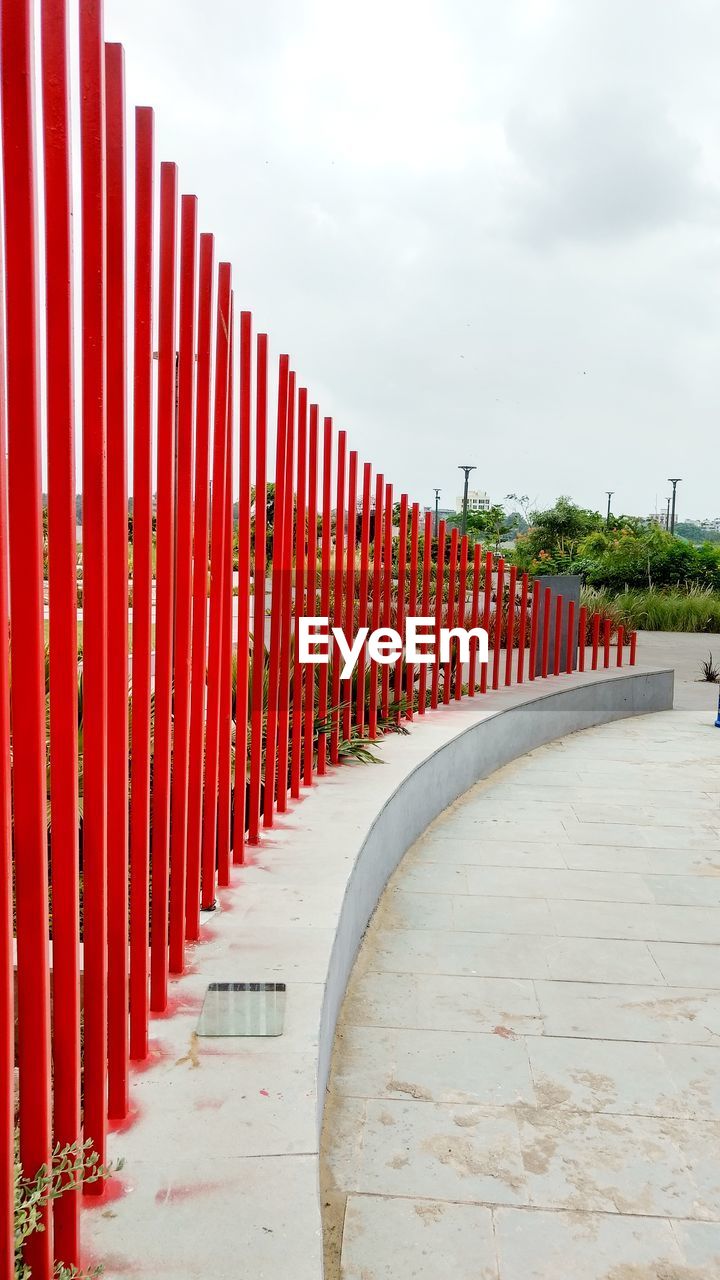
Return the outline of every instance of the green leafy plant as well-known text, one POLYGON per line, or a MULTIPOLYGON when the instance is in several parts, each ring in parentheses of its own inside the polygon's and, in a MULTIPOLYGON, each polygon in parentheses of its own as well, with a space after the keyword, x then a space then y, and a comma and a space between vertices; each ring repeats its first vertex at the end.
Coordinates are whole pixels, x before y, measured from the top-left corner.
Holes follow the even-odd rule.
POLYGON ((720 683, 720 668, 714 663, 712 652, 710 652, 708 658, 701 663, 701 675, 699 678, 701 682, 720 683))
MULTIPOLYGON (((53 1151, 50 1166, 43 1165, 32 1178, 24 1173, 19 1157, 18 1134, 16 1130, 15 1143, 14 1218, 15 1280, 31 1280, 31 1268, 24 1259, 24 1251, 30 1237, 45 1230, 44 1217, 53 1202, 65 1194, 77 1194, 83 1184, 94 1183, 109 1177, 112 1171, 110 1167, 100 1164, 97 1153, 91 1150, 91 1140, 62 1147, 58 1144, 53 1151)), ((97 1266, 88 1272, 57 1262, 54 1273, 55 1280, 86 1280, 101 1274, 102 1268, 97 1266)))

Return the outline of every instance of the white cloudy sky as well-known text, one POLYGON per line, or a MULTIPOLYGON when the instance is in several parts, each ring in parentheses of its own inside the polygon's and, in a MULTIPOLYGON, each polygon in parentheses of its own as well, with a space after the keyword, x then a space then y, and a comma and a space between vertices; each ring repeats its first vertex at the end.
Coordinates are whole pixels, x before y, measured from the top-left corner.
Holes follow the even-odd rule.
POLYGON ((220 252, 234 262, 238 301, 270 332, 273 351, 288 350, 300 376, 365 457, 418 500, 430 502, 435 484, 449 506, 459 491, 457 462, 477 463, 478 483, 496 499, 515 489, 546 505, 561 492, 602 508, 606 488, 615 489, 614 509, 645 513, 664 503, 667 475, 682 475, 680 510, 685 515, 719 515, 717 425, 720 404, 720 8, 715 0, 368 0, 107 0, 106 36, 125 43, 130 100, 156 106, 159 155, 180 163, 182 189, 199 194, 202 227, 217 232, 220 252))

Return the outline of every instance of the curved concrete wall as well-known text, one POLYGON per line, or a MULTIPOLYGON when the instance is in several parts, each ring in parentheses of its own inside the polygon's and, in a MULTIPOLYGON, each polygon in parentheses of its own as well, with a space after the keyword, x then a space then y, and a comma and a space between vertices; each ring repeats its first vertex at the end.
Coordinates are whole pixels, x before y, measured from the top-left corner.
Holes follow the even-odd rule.
POLYGON ((673 708, 673 670, 643 672, 631 670, 604 678, 595 674, 592 683, 560 687, 540 693, 540 686, 525 686, 523 701, 497 710, 457 734, 424 758, 397 787, 377 815, 359 849, 347 885, 331 955, 321 1017, 318 1069, 318 1124, 321 1128, 336 1025, 350 975, 365 931, 388 881, 408 849, 439 814, 478 781, 533 749, 568 734, 619 719, 673 708))

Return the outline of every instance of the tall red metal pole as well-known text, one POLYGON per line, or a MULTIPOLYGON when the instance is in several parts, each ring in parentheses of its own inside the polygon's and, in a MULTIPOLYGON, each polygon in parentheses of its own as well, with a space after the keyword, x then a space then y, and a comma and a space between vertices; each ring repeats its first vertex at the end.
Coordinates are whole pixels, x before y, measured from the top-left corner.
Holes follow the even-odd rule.
POLYGON ((553 652, 553 675, 560 675, 562 634, 563 630, 563 597, 559 594, 556 598, 555 607, 554 645, 553 652))
POLYGON ((234 296, 231 292, 228 346, 228 376, 225 476, 223 510, 222 596, 219 684, 217 870, 219 887, 227 887, 230 881, 232 780, 231 775, 232 729, 233 572, 233 502, 234 390, 234 296))
MULTIPOLYGON (((460 555, 458 587, 457 625, 462 629, 465 625, 465 617, 467 602, 468 541, 466 533, 460 540, 460 555)), ((462 697, 463 673, 463 665, 459 655, 455 673, 455 700, 459 701, 462 697)))
POLYGON ((578 637, 578 671, 585 671, 587 620, 587 609, 584 605, 579 608, 578 637))
MULTIPOLYGON (((352 449, 349 454, 348 481, 346 563, 344 594, 345 600, 344 627, 347 643, 352 643, 354 639, 356 525, 357 509, 357 479, 358 453, 352 449)), ((341 719, 343 739, 350 739, 353 715, 352 676, 342 684, 342 700, 345 704, 341 719)))
MULTIPOLYGON (((528 590, 528 573, 523 573, 521 579, 521 592, 518 631, 518 651, 517 674, 517 683, 522 685, 524 678, 527 632, 528 590)), ((529 662, 532 666, 532 657, 529 662)))
POLYGON ((566 673, 571 674, 573 670, 574 644, 576 636, 575 617, 575 600, 568 600, 568 612, 566 638, 566 673))
MULTIPOLYGON (((107 1092, 107 483, 106 454, 106 329, 105 86, 102 12, 99 0, 83 0, 80 10, 80 76, 81 100, 82 274, 83 560, 83 845, 82 850, 84 925, 84 1132, 101 1162, 105 1159, 107 1092)), ((85 1183, 88 1194, 100 1194, 102 1183, 85 1183)), ((13 627, 18 612, 12 607, 13 627)), ((10 472, 11 497, 15 486, 10 472)), ((13 681, 18 676, 13 662, 13 681)))
POLYGON ((290 371, 288 386, 288 414, 287 425, 281 573, 281 598, 280 659, 278 706, 277 785, 277 812, 287 811, 289 745, 290 709, 290 651, 293 626, 293 544, 295 501, 294 477, 295 473, 295 429, 297 393, 295 372, 290 371))
POLYGON ((133 437, 133 596, 130 850, 130 1057, 144 1060, 148 1049, 149 981, 149 900, 152 574, 152 468, 153 228, 153 115, 150 108, 135 109, 135 217, 133 437))
POLYGON ((632 666, 636 665, 637 643, 637 632, 632 630, 630 637, 630 645, 629 664, 632 666))
MULTIPOLYGON (((369 569, 370 523, 372 495, 372 465, 364 462, 363 471, 361 534, 360 541, 360 567, 358 593, 358 629, 365 627, 368 622, 369 592, 369 569)), ((358 658, 356 697, 356 722, 359 736, 364 736, 366 712, 366 645, 363 645, 358 658)))
POLYGON ((545 586, 543 598, 542 636, 541 657, 541 678, 546 678, 548 674, 549 646, 550 619, 551 611, 551 589, 545 586))
POLYGON ((210 617, 207 674, 205 790, 203 817, 201 907, 207 911, 215 905, 217 836, 219 755, 224 566, 226 546, 225 520, 231 311, 231 268, 228 262, 220 262, 218 272, 215 377, 210 578, 210 617))
POLYGON ((195 406, 197 227, 197 198, 191 195, 183 195, 181 200, 179 330, 177 432, 177 508, 176 587, 174 643, 174 712, 171 809, 172 838, 170 880, 169 967, 172 974, 183 971, 186 908, 191 688, 193 470, 195 406))
POLYGON ((210 437, 210 412, 212 365, 214 248, 213 236, 205 233, 200 235, 199 252, 197 367, 195 422, 196 426, 193 513, 192 612, 190 729, 189 738, 186 906, 186 939, 198 941, 200 934, 201 852, 202 840, 207 646, 209 501, 210 437))
MULTIPOLYGON (((14 1274, 15 1074, 15 1027, 13 921, 13 893, 11 775, 10 670, 8 593, 9 543, 7 509, 7 438, 5 416, 5 394, 0 396, 0 635, 3 639, 0 654, 0 1274, 9 1279, 14 1274)), ((66 1226, 55 1221, 56 1241, 66 1257, 69 1249, 77 1248, 77 1204, 66 1226)), ((3 251, 0 236, 0 387, 5 388, 5 315, 3 251)), ((77 1123, 79 1127, 79 1032, 76 1032, 75 1053, 77 1104, 77 1123)), ((72 1043, 68 1034, 64 1064, 69 1068, 72 1043)), ((76 994, 76 1029, 79 1025, 79 1001, 76 994)), ((72 1119, 67 1110, 65 1122, 72 1119)), ((64 1089, 64 1095, 67 1106, 68 1092, 64 1089)), ((75 989, 79 994, 79 981, 75 989)), ((77 884, 77 859, 75 875, 77 884)))
MULTIPOLYGON (((391 605, 393 562, 393 487, 390 483, 385 485, 384 511, 383 583, 382 621, 384 628, 389 628, 391 623, 391 605)), ((381 711, 383 720, 387 721, 389 714, 389 696, 390 670, 389 665, 383 665, 381 683, 382 694, 381 699, 381 711)))
POLYGON ((439 693, 440 649, 440 632, 443 624, 445 549, 445 520, 440 520, 438 524, 437 543, 437 555, 435 581, 435 657, 432 667, 431 694, 431 709, 437 709, 439 693))
MULTIPOLYGON (((450 548, 450 557, 448 569, 448 595, 446 621, 448 629, 454 628, 455 622, 455 598, 459 537, 457 526, 454 526, 451 531, 450 548)), ((443 703, 449 706, 451 691, 451 661, 450 658, 444 668, 443 679, 443 703)))
MULTIPOLYGON (((371 630, 377 630, 380 626, 383 582, 382 563, 383 535, 383 510, 384 476, 380 473, 376 476, 373 539, 372 602, 372 613, 371 630)), ((378 664, 374 659, 370 659, 369 670, 368 735, 373 741, 377 735, 378 687, 378 664)))
POLYGON ((311 688, 311 681, 306 679, 306 670, 299 660, 298 648, 299 640, 299 619, 304 615, 305 603, 306 510, 307 476, 307 390, 300 387, 298 395, 297 487, 297 508, 295 522, 295 579, 294 602, 294 665, 292 675, 292 707, 290 767, 291 781, 291 797, 298 798, 300 794, 302 755, 303 709, 303 693, 306 683, 311 688))
POLYGON ((108 723, 108 1073, 108 1104, 110 1117, 123 1119, 128 1110, 128 1017, 129 993, 128 942, 128 873, 129 851, 128 811, 129 691, 128 635, 128 511, 127 488, 126 353, 126 184, 124 54, 120 44, 105 45, 106 107, 107 292, 107 464, 112 483, 108 485, 107 508, 108 566, 108 723))
MULTIPOLYGON (((317 512, 318 500, 317 482, 318 478, 318 406, 311 403, 309 423, 308 500, 308 540, 305 613, 309 618, 317 615, 317 572, 318 530, 317 512)), ((303 782, 305 786, 311 786, 313 775, 313 747, 316 683, 314 666, 310 666, 305 674, 304 726, 303 731, 303 782)))
MULTIPOLYGON (((482 557, 482 546, 476 543, 473 552, 473 569, 470 624, 471 629, 477 628, 479 624, 479 602, 480 580, 482 557)), ((468 695, 474 698, 476 690, 476 677, 478 642, 473 639, 470 645, 470 653, 468 683, 468 695)))
POLYGON ((504 605, 504 557, 499 557, 497 562, 496 583, 495 623, 494 632, 492 687, 496 691, 499 687, 500 669, 504 605))
POLYGON ((253 637, 252 682, 250 712, 251 744, 250 774, 248 808, 248 842, 252 845, 258 844, 260 823, 264 726, 265 633, 267 506, 266 440, 267 428, 267 335, 259 334, 257 340, 257 367, 255 461, 255 525, 253 555, 253 637))
MULTIPOLYGON (((333 615, 333 626, 338 627, 342 624, 343 616, 345 485, 346 457, 346 431, 339 431, 338 438, 337 473, 336 480, 336 513, 333 615)), ((339 740, 341 715, 339 710, 340 696, 340 668, 342 660, 337 644, 332 644, 331 695, 332 723, 330 738, 330 758, 332 764, 337 764, 339 759, 339 740)))
POLYGON ((598 667, 600 628, 601 620, 600 615, 596 613, 592 618, 591 645, 592 643, 591 669, 595 671, 598 667))
POLYGON ((540 584, 537 578, 533 581, 531 613, 530 647, 529 654, 529 680, 534 681, 537 674, 537 660, 539 637, 539 618, 540 584))
POLYGON ((623 662, 624 629, 624 627, 620 623, 617 629, 617 666, 622 668, 623 662))
POLYGON ((240 314, 239 454, 238 461, 239 478, 238 569, 238 610, 235 721, 236 725, 233 854, 233 863, 243 863, 247 821, 248 737, 250 630, 249 604, 250 598, 250 563, 251 541, 250 519, 251 497, 251 419, 252 397, 252 318, 250 312, 245 311, 240 314))
POLYGON ((515 631, 515 613, 516 597, 517 567, 513 564, 510 568, 508 602, 506 634, 505 686, 510 686, 512 682, 513 654, 515 631))
POLYGON ((288 355, 280 355, 278 385, 275 478, 273 517, 271 618, 268 678, 267 721, 265 739, 265 764, 263 810, 263 827, 272 828, 275 796, 280 650, 282 610, 282 554, 286 443, 288 403, 289 362, 288 355))
MULTIPOLYGON (((327 416, 324 421, 322 512, 322 556, 321 573, 320 616, 329 618, 330 600, 330 562, 332 534, 331 529, 332 439, 332 420, 327 416)), ((318 678, 318 722, 324 726, 327 719, 328 709, 328 684, 329 670, 327 664, 320 664, 318 678)), ((327 733, 321 732, 318 737, 318 756, 317 769, 318 775, 324 775, 326 771, 328 739, 327 733)))
MULTIPOLYGON (((429 617, 430 599, 430 585, 432 562, 432 514, 427 510, 425 514, 423 533, 422 607, 422 617, 429 617)), ((428 663, 423 663, 420 667, 418 701, 418 715, 424 715, 426 710, 428 663)))
POLYGON ((603 667, 608 668, 610 664, 610 653, 612 629, 612 622, 610 618, 605 618, 603 625, 603 667))
MULTIPOLYGON (((408 494, 402 493, 400 500, 398 551, 397 587, 396 629, 402 637, 404 633, 405 605, 407 567, 408 517, 408 494)), ((401 708, 404 682, 403 677, 404 657, 402 650, 395 666, 393 700, 396 705, 396 720, 399 725, 402 717, 401 708)))
POLYGON ((157 441, 157 506, 154 746, 152 785, 152 914, 151 937, 151 1009, 163 1012, 167 1004, 168 962, 168 925, 172 720, 175 527, 176 334, 177 167, 165 161, 161 166, 160 203, 157 441))
MULTIPOLYGON (((485 562, 483 596, 483 628, 489 636, 492 602, 493 552, 487 551, 485 555, 485 562)), ((482 664, 480 690, 482 695, 487 693, 489 661, 488 653, 488 661, 482 664)))
MULTIPOLYGON (((413 503, 411 511, 410 534, 410 565, 408 595, 408 617, 417 616, 418 578, 419 538, 419 504, 413 503)), ((415 669, 414 664, 408 662, 406 672, 406 718, 410 720, 414 719, 414 697, 415 669)))
MULTIPOLYGON (((49 602, 50 624, 50 767, 53 907, 53 1099, 54 1139, 63 1146, 79 1141, 81 1126, 80 1089, 79 860, 78 837, 78 692, 75 471, 72 310, 72 198, 68 48, 68 18, 66 0, 46 0, 42 11, 43 138, 45 209, 49 602)), ((4 415, 4 303, 0 296, 0 635, 3 639, 0 654, 0 839, 2 843, 2 901, 0 927, 10 952, 9 1004, 0 1013, 13 1055, 12 970, 12 917, 6 934, 11 896, 10 732, 9 717, 6 442, 4 415)), ((79 1261, 79 1204, 77 1195, 64 1195, 54 1202, 55 1253, 69 1266, 79 1261)), ((11 1104, 14 1096, 11 1055, 9 1080, 11 1104)), ((2 1126, 12 1148, 12 1108, 7 1133, 2 1126)), ((0 1210, 10 1198, 11 1177, 0 1210)), ((7 1098, 3 1070, 2 1106, 7 1098)))

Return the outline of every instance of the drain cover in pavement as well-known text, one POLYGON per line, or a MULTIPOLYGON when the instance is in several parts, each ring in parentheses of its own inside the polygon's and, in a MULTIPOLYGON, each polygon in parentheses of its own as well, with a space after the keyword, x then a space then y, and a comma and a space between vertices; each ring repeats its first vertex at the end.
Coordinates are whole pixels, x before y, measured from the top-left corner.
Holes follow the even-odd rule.
POLYGON ((201 1036, 237 1037, 269 1037, 281 1035, 283 1030, 286 993, 285 983, 241 983, 225 982, 209 984, 197 1026, 197 1034, 201 1036))

